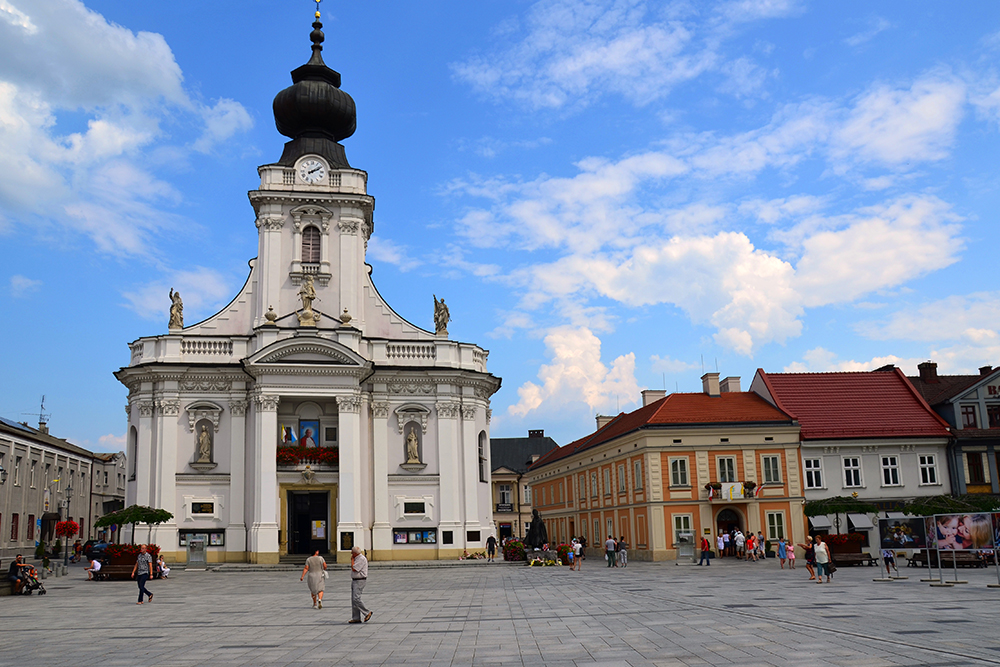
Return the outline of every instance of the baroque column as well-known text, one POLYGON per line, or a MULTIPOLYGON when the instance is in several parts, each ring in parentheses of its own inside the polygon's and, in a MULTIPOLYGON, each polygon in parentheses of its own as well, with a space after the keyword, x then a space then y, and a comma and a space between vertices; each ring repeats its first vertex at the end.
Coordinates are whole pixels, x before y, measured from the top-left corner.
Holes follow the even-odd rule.
POLYGON ((347 541, 351 546, 363 546, 365 527, 362 521, 362 513, 361 498, 362 494, 361 461, 362 450, 360 421, 361 399, 359 395, 337 396, 339 415, 340 440, 339 453, 339 497, 337 523, 336 547, 338 551, 349 551, 350 547, 345 550, 344 533, 351 534, 347 541))
POLYGON ((465 536, 463 531, 461 490, 462 460, 460 449, 458 420, 460 407, 458 402, 444 402, 436 404, 437 418, 440 480, 440 532, 452 531, 453 545, 444 545, 443 538, 439 538, 439 557, 445 557, 450 554, 445 553, 449 548, 460 554, 465 547, 465 536))
POLYGON ((373 495, 374 511, 373 538, 373 551, 377 553, 384 551, 387 555, 392 551, 392 535, 389 508, 388 472, 389 402, 377 399, 372 405, 373 425, 373 495))
POLYGON ((226 561, 231 562, 243 562, 246 558, 245 491, 246 471, 245 453, 246 443, 246 413, 248 402, 241 398, 234 398, 229 401, 230 417, 231 449, 230 453, 229 524, 226 529, 226 561))
POLYGON ((278 563, 277 480, 276 452, 278 435, 277 410, 280 399, 277 395, 262 393, 258 393, 254 398, 254 460, 256 473, 253 477, 255 485, 253 492, 253 501, 249 539, 250 562, 259 563, 278 563))
POLYGON ((480 485, 478 452, 479 444, 475 421, 477 410, 476 405, 461 405, 462 425, 462 449, 464 456, 464 469, 462 494, 465 506, 465 531, 480 531, 480 541, 485 540, 487 536, 481 534, 482 527, 478 519, 479 515, 478 506, 480 485))
POLYGON ((156 482, 154 507, 167 510, 173 514, 175 519, 156 526, 153 531, 154 540, 166 554, 176 554, 178 548, 176 490, 176 481, 175 477, 177 454, 178 422, 180 411, 179 397, 175 392, 156 400, 159 426, 156 436, 157 443, 156 452, 156 482))

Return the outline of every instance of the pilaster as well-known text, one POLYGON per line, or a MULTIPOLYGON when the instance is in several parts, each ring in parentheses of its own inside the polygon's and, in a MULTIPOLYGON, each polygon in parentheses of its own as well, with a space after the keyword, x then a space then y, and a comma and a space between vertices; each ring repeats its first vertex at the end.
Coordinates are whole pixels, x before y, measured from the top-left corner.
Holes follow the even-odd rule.
POLYGON ((381 551, 392 552, 392 537, 389 507, 388 472, 389 427, 389 403, 380 397, 372 403, 373 427, 373 462, 374 496, 373 550, 377 553, 381 551))
POLYGON ((228 502, 229 506, 229 523, 226 529, 226 548, 227 560, 244 560, 246 549, 245 488, 247 471, 245 458, 246 446, 246 414, 248 403, 246 399, 241 396, 230 399, 229 403, 231 440, 230 445, 230 482, 228 502))
POLYGON ((277 410, 280 399, 277 395, 260 392, 254 398, 254 457, 255 467, 253 501, 249 539, 250 562, 259 563, 278 563, 277 478, 276 454, 278 433, 277 410))
POLYGON ((337 397, 339 416, 340 439, 339 446, 340 451, 339 500, 337 532, 334 537, 338 551, 349 551, 342 548, 342 533, 351 533, 351 545, 363 546, 365 527, 362 521, 362 513, 361 494, 363 482, 361 471, 361 456, 362 452, 360 420, 361 406, 361 397, 356 394, 337 397))
MULTIPOLYGON (((454 542, 451 547, 457 549, 463 549, 465 545, 465 536, 463 531, 461 487, 462 475, 462 458, 459 449, 459 426, 458 421, 460 404, 456 402, 441 402, 436 405, 437 418, 440 482, 440 531, 453 531, 454 542)), ((442 543, 442 548, 449 546, 442 543)))

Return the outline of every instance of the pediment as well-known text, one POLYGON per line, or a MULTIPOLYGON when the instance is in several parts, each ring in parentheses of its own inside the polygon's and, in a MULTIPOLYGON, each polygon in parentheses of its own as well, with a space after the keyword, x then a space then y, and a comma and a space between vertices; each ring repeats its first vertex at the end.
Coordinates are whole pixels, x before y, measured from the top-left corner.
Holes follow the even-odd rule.
POLYGON ((287 366, 291 365, 312 366, 338 366, 357 367, 366 365, 366 360, 353 351, 339 343, 318 337, 305 339, 298 338, 276 342, 260 350, 248 359, 248 365, 257 367, 272 365, 287 366))

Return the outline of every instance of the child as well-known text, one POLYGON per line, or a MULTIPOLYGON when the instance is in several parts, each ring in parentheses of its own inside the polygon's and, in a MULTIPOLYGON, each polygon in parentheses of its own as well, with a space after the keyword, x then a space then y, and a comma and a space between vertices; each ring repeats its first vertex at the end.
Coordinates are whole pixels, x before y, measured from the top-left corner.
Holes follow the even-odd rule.
POLYGON ((790 569, 795 569, 795 557, 796 559, 795 550, 795 544, 789 543, 786 548, 790 569))
POLYGON ((880 552, 886 569, 887 576, 891 575, 890 568, 895 568, 895 554, 893 550, 884 549, 880 552))
POLYGON ((787 557, 787 546, 784 538, 780 537, 778 545, 778 556, 782 570, 784 568, 787 557))
POLYGON ((937 518, 937 549, 958 549, 962 548, 957 535, 958 531, 959 519, 958 515, 945 515, 937 518))

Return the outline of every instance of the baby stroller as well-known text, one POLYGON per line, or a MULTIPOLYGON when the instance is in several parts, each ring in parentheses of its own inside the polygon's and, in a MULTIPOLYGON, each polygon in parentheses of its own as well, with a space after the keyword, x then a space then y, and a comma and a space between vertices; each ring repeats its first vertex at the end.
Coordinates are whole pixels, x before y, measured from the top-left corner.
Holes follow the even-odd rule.
POLYGON ((20 594, 29 595, 34 591, 38 591, 38 595, 45 595, 47 592, 37 575, 36 569, 33 566, 29 565, 23 569, 24 581, 24 585, 20 594))

